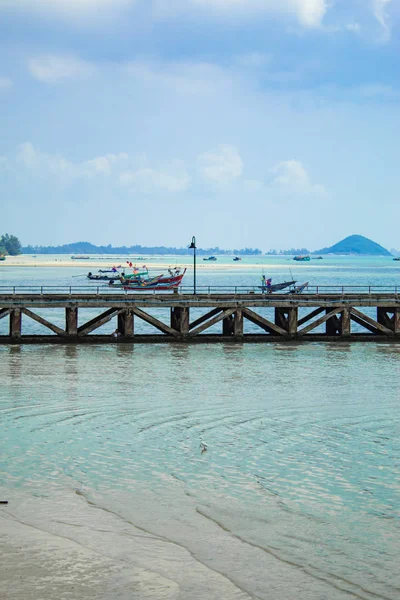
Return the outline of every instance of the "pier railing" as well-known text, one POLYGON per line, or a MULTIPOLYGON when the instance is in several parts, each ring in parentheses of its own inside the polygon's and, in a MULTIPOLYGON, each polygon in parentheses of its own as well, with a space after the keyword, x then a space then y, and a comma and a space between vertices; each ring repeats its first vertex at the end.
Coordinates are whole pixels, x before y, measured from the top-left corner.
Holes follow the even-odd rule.
MULTIPOLYGON (((104 284, 106 285, 46 285, 40 286, 34 285, 0 286, 0 295, 52 295, 56 294, 65 295, 72 295, 95 294, 101 296, 120 294, 125 295, 130 295, 136 292, 157 295, 161 293, 166 294, 176 293, 183 295, 193 295, 193 286, 181 286, 172 290, 161 291, 156 288, 142 288, 142 290, 126 290, 116 286, 104 284)), ((396 295, 400 294, 400 286, 386 285, 320 285, 316 286, 310 285, 304 290, 303 295, 340 295, 355 294, 359 295, 372 294, 385 294, 396 295)), ((290 288, 270 293, 260 286, 228 285, 224 286, 216 285, 209 286, 196 286, 196 295, 224 294, 235 295, 251 294, 280 295, 297 295, 294 289, 290 288)))

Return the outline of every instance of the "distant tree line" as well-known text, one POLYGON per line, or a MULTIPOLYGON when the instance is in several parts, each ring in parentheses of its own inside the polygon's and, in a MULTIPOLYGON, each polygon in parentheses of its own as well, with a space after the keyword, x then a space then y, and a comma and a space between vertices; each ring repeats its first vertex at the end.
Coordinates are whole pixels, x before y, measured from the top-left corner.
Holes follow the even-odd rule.
MULTIPOLYGON (((114 247, 110 245, 104 246, 97 246, 87 242, 77 242, 58 246, 34 246, 30 245, 22 248, 23 254, 110 254, 108 255, 117 254, 127 255, 131 254, 182 255, 192 254, 193 250, 189 249, 188 247, 180 248, 160 246, 143 246, 139 245, 114 247)), ((198 255, 225 255, 229 254, 252 255, 259 255, 263 253, 259 248, 248 248, 229 250, 224 250, 217 247, 211 248, 197 248, 198 255)))
POLYGON ((21 244, 19 240, 16 236, 6 233, 1 236, 0 241, 0 255, 6 255, 6 254, 14 256, 22 253, 22 249, 21 244))

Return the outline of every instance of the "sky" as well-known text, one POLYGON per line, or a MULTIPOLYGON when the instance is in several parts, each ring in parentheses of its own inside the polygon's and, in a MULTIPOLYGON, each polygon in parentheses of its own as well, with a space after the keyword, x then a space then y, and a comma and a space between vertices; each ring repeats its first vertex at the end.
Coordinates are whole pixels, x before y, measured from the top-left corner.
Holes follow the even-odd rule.
POLYGON ((315 251, 355 232, 369 237, 388 248, 399 248, 400 196, 399 160, 400 114, 400 0, 34 0, 0 0, 0 177, 2 208, 1 231, 16 234, 23 244, 54 245, 86 240, 96 244, 188 246, 194 234, 199 247, 282 249, 305 247, 315 251))

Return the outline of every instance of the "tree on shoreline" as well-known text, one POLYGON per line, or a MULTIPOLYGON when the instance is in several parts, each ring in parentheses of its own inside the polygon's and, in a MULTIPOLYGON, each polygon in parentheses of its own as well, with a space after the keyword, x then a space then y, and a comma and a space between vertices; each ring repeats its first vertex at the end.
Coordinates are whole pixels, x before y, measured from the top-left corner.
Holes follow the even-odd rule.
POLYGON ((0 254, 8 254, 12 256, 18 255, 22 253, 22 247, 20 242, 18 238, 11 234, 6 233, 1 236, 0 241, 0 254))

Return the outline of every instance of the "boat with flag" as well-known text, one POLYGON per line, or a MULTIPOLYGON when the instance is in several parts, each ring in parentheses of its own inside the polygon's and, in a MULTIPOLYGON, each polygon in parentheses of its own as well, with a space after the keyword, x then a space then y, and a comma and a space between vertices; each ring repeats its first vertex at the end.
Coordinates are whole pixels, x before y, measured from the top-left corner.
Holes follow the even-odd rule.
POLYGON ((148 277, 148 270, 146 264, 141 267, 137 267, 131 262, 127 261, 128 268, 132 269, 132 273, 127 273, 125 268, 121 271, 122 267, 121 265, 115 266, 109 269, 99 269, 97 273, 88 272, 87 277, 88 279, 94 281, 105 281, 112 282, 121 280, 121 276, 124 279, 129 280, 133 279, 134 280, 139 277, 148 277))
POLYGON ((141 291, 151 289, 164 290, 175 289, 180 285, 186 272, 186 267, 182 273, 180 268, 171 269, 171 267, 168 271, 169 275, 167 277, 163 274, 152 277, 138 275, 134 277, 120 277, 118 282, 110 281, 109 284, 116 288, 122 288, 125 290, 141 291))
POLYGON ((186 271, 186 269, 181 273, 178 268, 174 273, 171 269, 169 272, 169 276, 160 275, 150 279, 145 279, 141 278, 137 281, 132 281, 122 282, 123 290, 130 290, 141 291, 151 289, 155 289, 160 291, 165 290, 176 289, 181 283, 186 271))

